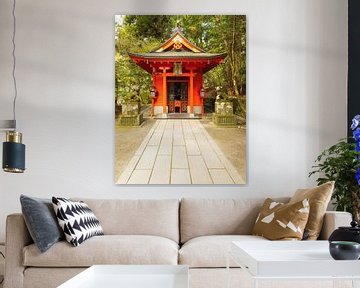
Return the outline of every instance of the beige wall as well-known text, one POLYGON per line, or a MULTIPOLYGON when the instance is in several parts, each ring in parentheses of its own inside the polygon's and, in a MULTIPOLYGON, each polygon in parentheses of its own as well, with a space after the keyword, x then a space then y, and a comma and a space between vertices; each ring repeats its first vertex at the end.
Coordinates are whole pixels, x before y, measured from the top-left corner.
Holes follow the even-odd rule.
MULTIPOLYGON (((0 173, 0 242, 4 240, 6 214, 20 210, 19 197, 21 193, 42 197, 49 197, 53 195, 107 198, 241 197, 245 198, 289 195, 298 187, 313 185, 315 181, 307 179, 307 175, 315 157, 325 147, 346 135, 347 12, 347 2, 336 0, 206 0, 189 0, 179 1, 93 0, 64 1, 22 0, 17 3, 17 76, 19 92, 18 105, 18 119, 27 147, 27 172, 22 175, 0 173), (122 13, 152 13, 156 14, 201 13, 237 13, 248 15, 248 185, 241 186, 114 186, 113 56, 114 15, 122 13)), ((11 0, 2 0, 0 6, 0 119, 11 119, 11 98, 13 94, 11 78, 11 0)))

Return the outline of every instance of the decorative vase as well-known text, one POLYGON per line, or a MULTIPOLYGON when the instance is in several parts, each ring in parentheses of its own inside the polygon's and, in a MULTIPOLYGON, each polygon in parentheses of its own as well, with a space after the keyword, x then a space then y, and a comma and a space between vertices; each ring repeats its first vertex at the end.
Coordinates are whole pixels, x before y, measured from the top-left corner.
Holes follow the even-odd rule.
POLYGON ((360 244, 360 227, 355 220, 350 223, 351 227, 344 226, 340 227, 337 229, 333 231, 329 238, 329 242, 334 241, 345 241, 356 242, 360 244))
POLYGON ((329 250, 332 257, 336 260, 358 260, 360 256, 360 244, 356 242, 342 241, 331 241, 329 245, 329 250))

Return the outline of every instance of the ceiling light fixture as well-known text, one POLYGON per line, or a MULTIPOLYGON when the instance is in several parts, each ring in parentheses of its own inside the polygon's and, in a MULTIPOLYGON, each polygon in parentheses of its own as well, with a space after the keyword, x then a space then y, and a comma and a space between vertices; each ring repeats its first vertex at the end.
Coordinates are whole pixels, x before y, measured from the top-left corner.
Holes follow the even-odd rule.
POLYGON ((17 89, 16 76, 15 78, 16 62, 15 50, 16 20, 15 12, 16 4, 16 0, 14 0, 12 9, 13 23, 12 48, 13 47, 12 53, 13 63, 12 75, 14 87, 13 112, 13 120, 4 120, 0 121, 0 130, 6 131, 6 139, 3 143, 3 158, 2 167, 5 172, 16 173, 23 173, 25 169, 25 146, 22 142, 22 133, 17 131, 16 118, 16 111, 17 89))

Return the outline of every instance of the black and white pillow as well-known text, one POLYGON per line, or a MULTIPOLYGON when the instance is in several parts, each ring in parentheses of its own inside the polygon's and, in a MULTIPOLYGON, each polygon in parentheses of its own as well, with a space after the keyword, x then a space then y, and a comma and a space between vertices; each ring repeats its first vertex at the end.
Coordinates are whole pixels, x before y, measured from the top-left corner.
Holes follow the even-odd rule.
POLYGON ((56 197, 52 197, 52 201, 55 213, 58 220, 60 226, 63 230, 67 241, 75 246, 78 246, 87 239, 99 235, 104 235, 103 230, 101 226, 99 221, 91 210, 86 203, 82 202, 76 202, 63 198, 56 197))

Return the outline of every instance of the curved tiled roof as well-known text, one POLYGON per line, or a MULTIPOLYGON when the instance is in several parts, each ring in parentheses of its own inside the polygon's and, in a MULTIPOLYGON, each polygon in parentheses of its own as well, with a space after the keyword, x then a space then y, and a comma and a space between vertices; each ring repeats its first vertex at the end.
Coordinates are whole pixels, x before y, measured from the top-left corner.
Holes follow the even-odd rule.
POLYGON ((188 49, 194 52, 205 52, 204 50, 193 43, 188 39, 185 36, 182 32, 182 30, 178 27, 176 27, 173 31, 173 33, 170 38, 158 47, 151 51, 152 52, 163 52, 169 48, 174 41, 176 39, 180 40, 188 49))
POLYGON ((139 53, 133 53, 129 52, 128 55, 138 57, 150 59, 159 58, 205 58, 205 59, 221 57, 226 57, 227 53, 215 53, 199 52, 193 53, 195 52, 185 51, 167 51, 163 52, 159 52, 139 53))

